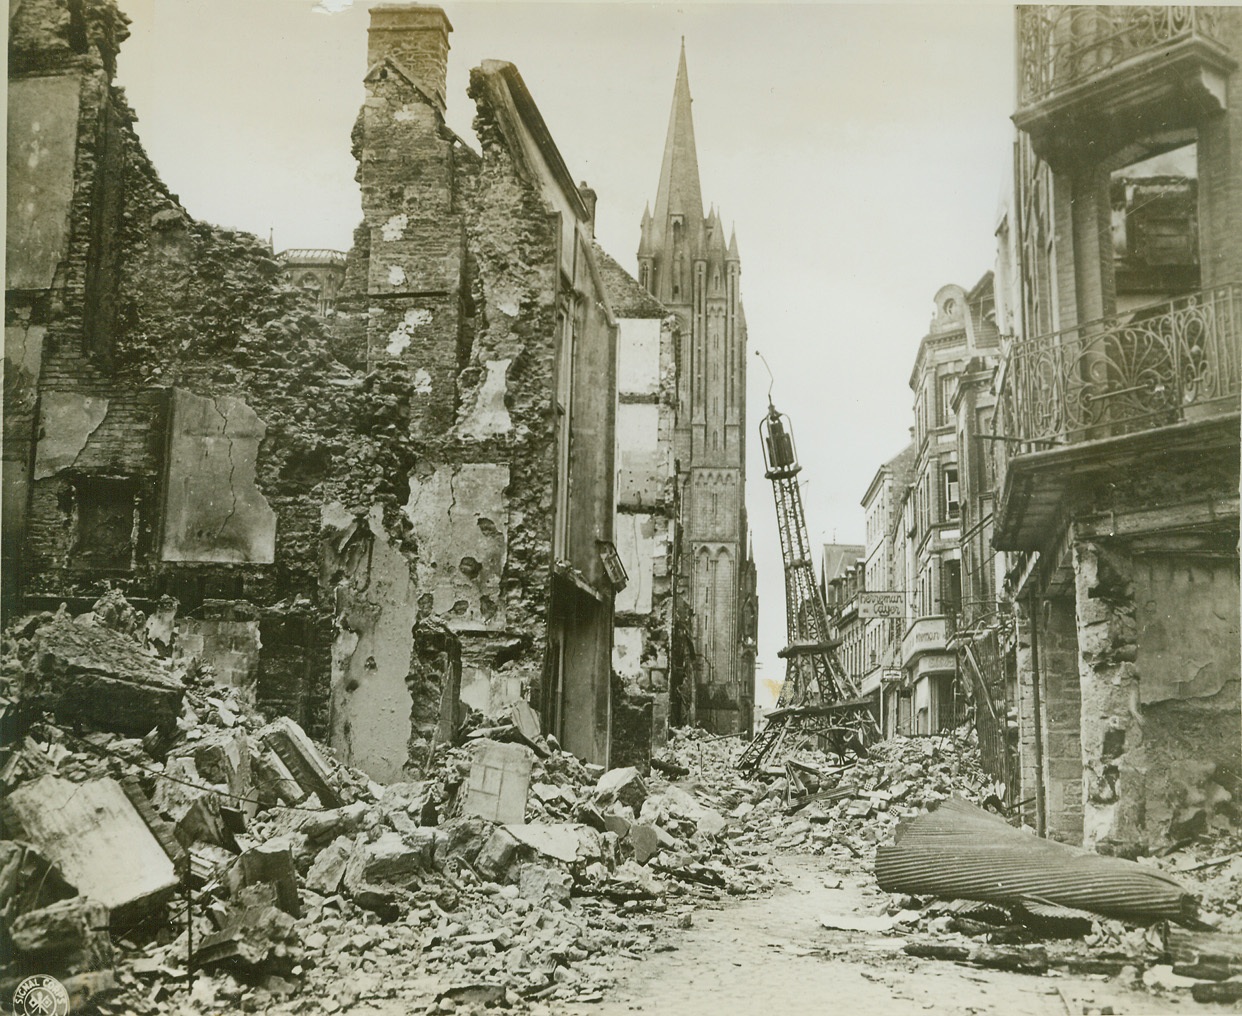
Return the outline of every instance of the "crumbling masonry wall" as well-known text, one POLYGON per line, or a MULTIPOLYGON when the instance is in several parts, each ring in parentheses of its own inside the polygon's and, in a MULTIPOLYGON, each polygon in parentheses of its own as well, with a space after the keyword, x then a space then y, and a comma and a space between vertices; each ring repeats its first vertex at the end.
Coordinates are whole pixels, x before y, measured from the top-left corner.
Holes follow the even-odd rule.
MULTIPOLYGON (((393 455, 380 438, 391 422, 387 380, 336 359, 333 342, 303 294, 286 285, 270 250, 254 237, 194 221, 152 168, 133 129, 134 115, 111 80, 116 48, 126 35, 126 18, 107 0, 28 0, 14 11, 10 41, 10 107, 20 171, 11 180, 10 273, 6 298, 5 607, 88 603, 109 583, 142 603, 169 593, 180 601, 182 635, 192 640, 209 625, 207 601, 235 603, 260 630, 255 695, 262 706, 290 713, 317 733, 325 732, 331 614, 319 599, 320 506, 336 501, 359 513, 383 498, 390 521, 405 498, 384 485, 393 455)), ((205 637, 204 652, 223 672, 248 671, 233 640, 205 637)))
MULTIPOLYGON (((372 570, 385 528, 392 548, 383 551, 386 580, 400 589, 400 623, 357 620, 375 606, 359 609, 357 589, 370 587, 356 564, 341 563, 349 525, 338 519, 324 547, 324 576, 336 589, 337 650, 333 659, 331 722, 335 746, 351 757, 349 730, 370 730, 363 690, 414 666, 427 654, 415 644, 412 628, 441 625, 461 642, 450 669, 459 676, 461 701, 489 714, 524 696, 537 699, 543 684, 553 569, 552 537, 556 503, 558 426, 567 426, 554 400, 561 316, 573 297, 562 290, 562 277, 580 286, 584 268, 575 262, 575 210, 557 207, 558 194, 508 97, 504 65, 474 71, 471 82, 481 156, 459 139, 444 124, 444 77, 451 26, 438 7, 390 7, 372 11, 364 101, 353 134, 363 211, 332 326, 337 348, 363 348, 367 367, 383 386, 385 470, 369 490, 380 510, 368 509, 372 570), (389 668, 369 664, 369 646, 381 627, 389 668)), ((602 438, 584 426, 576 438, 577 497, 611 496, 608 482, 594 495, 590 474, 612 469, 611 457, 596 464, 591 458, 602 438)), ((401 738, 419 753, 418 695, 412 727, 387 732, 368 750, 393 757, 401 738)), ((588 351, 599 345, 600 325, 587 320, 595 295, 571 309, 588 351)), ((577 514, 590 524, 590 557, 581 562, 586 582, 600 583, 595 539, 605 536, 586 509, 577 514)), ((610 381, 611 362, 584 366, 610 381)), ((594 425, 611 436, 610 417, 594 425)))
POLYGON ((1173 552, 1133 554, 1124 542, 1113 540, 1079 541, 1074 550, 1082 691, 1082 745, 1085 786, 1084 842, 1091 847, 1122 853, 1147 852, 1237 818, 1235 802, 1242 780, 1242 721, 1239 697, 1238 573, 1236 559, 1173 552))

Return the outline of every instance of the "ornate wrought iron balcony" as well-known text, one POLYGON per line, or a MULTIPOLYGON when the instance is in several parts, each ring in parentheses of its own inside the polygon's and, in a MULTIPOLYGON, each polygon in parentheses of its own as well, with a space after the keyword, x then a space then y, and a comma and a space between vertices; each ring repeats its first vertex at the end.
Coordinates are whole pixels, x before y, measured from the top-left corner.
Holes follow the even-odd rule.
POLYGON ((1030 105, 1087 80, 1091 76, 1117 66, 1134 57, 1195 36, 1215 40, 1218 12, 1210 7, 1176 6, 1060 6, 1024 5, 1017 8, 1020 63, 1020 105, 1030 105))
POLYGON ((1242 392, 1242 285, 1235 284, 1197 293, 1011 345, 998 395, 1008 455, 1126 434, 1238 411, 1242 392))
POLYGON ((1038 154, 1055 166, 1085 158, 1097 160, 1155 131, 1187 128, 1224 108, 1225 80, 1237 67, 1229 48, 1228 12, 1221 8, 1178 6, 1018 6, 1017 11, 1019 93, 1015 124, 1029 135, 1038 154))

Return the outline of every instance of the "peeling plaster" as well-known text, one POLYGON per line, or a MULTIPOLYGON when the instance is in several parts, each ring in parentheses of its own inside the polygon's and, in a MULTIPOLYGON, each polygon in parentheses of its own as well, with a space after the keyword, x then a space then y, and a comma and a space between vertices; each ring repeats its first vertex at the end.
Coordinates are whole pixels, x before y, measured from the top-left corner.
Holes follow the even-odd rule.
POLYGON ((459 435, 465 439, 481 439, 491 436, 507 434, 512 430, 512 422, 505 400, 507 392, 507 371, 512 359, 486 361, 486 374, 478 389, 473 407, 463 411, 463 420, 459 428, 459 435))
POLYGON ((74 465, 77 459, 107 415, 109 401, 106 397, 85 395, 75 392, 46 391, 42 394, 41 425, 35 456, 34 481, 46 479, 74 465))
POLYGON ((442 615, 450 627, 503 628, 505 621, 499 583, 505 566, 508 534, 507 489, 511 478, 508 465, 478 463, 439 467, 426 478, 410 477, 410 497, 403 510, 412 525, 420 550, 417 571, 419 589, 432 598, 427 612, 442 615))
POLYGON ((414 374, 413 385, 414 392, 420 394, 430 394, 432 390, 432 379, 430 373, 424 368, 418 368, 414 374))
POLYGON ((274 512, 256 484, 256 463, 260 446, 266 435, 267 426, 243 400, 230 396, 208 398, 174 389, 170 442, 162 561, 175 562, 269 564, 274 562, 276 521, 274 512))
POLYGON ((398 265, 393 265, 388 267, 388 285, 395 287, 403 286, 406 281, 406 274, 404 268, 398 265))
POLYGON ((344 760, 382 783, 402 779, 412 733, 412 697, 408 686, 414 646, 413 629, 417 616, 417 592, 406 557, 391 545, 383 525, 381 507, 373 506, 368 515, 354 519, 337 503, 323 507, 323 574, 330 579, 337 631, 332 650, 329 743, 344 760))
POLYGON ((395 241, 400 240, 408 224, 408 215, 402 213, 391 216, 382 226, 382 236, 385 241, 395 241))
POLYGON ((410 344, 414 330, 419 327, 430 323, 432 319, 432 312, 424 308, 410 308, 405 311, 402 321, 389 335, 388 354, 395 356, 400 355, 410 344))

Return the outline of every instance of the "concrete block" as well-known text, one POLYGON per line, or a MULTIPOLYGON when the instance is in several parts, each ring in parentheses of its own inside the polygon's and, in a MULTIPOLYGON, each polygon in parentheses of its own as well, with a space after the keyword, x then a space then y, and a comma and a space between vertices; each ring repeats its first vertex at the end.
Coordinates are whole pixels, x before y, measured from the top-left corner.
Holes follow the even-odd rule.
POLYGON ((598 779, 595 790, 596 800, 603 805, 615 801, 633 808, 636 813, 640 811, 647 796, 647 788, 636 767, 624 767, 606 772, 598 779))
POLYGON ((49 774, 19 786, 1 805, 6 829, 33 845, 60 869, 66 879, 83 894, 109 908, 114 928, 123 926, 169 899, 178 884, 174 863, 116 780, 105 778, 77 784, 49 774))
POLYGON ((477 749, 471 769, 463 809, 464 814, 476 815, 489 821, 501 823, 520 823, 524 821, 533 757, 532 751, 521 745, 482 741, 477 749))

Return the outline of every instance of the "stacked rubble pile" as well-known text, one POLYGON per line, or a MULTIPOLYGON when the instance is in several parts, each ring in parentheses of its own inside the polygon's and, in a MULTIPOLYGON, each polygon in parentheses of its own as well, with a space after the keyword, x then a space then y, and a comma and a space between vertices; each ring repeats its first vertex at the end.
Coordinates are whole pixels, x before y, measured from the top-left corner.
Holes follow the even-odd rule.
POLYGON ((25 619, 7 633, 3 647, 3 839, 0 843, 0 932, 10 962, 1 977, 10 986, 28 972, 52 973, 66 982, 77 1006, 89 996, 101 1011, 151 1013, 227 1007, 253 1011, 339 1011, 371 996, 444 1011, 467 1005, 514 1005, 602 997, 616 959, 668 947, 667 932, 690 923, 695 908, 769 885, 765 864, 738 847, 736 829, 707 788, 691 780, 587 766, 540 734, 537 717, 525 705, 435 752, 421 781, 382 786, 338 763, 287 717, 266 722, 235 688, 218 686, 209 668, 170 653, 171 602, 147 619, 113 592, 82 617, 45 614, 25 619))
POLYGON ((740 849, 763 853, 772 848, 823 854, 848 868, 869 855, 877 843, 891 838, 898 820, 918 814, 955 794, 979 802, 995 797, 995 787, 980 767, 977 747, 960 740, 896 737, 873 746, 868 755, 843 765, 827 754, 806 749, 786 759, 782 773, 773 779, 745 778, 734 766, 743 746, 735 739, 713 737, 699 730, 675 731, 670 742, 669 760, 699 780, 705 789, 700 796, 713 799, 737 826, 731 833, 740 849))

